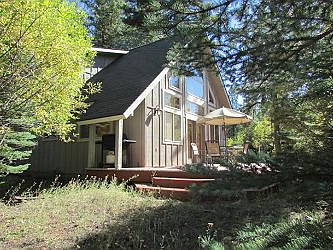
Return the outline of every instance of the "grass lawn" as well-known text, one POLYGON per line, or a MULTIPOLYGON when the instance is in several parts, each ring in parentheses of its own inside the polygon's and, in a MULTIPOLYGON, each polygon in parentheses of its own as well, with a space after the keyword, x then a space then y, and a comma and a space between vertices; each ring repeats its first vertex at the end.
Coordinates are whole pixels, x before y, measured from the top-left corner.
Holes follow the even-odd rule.
POLYGON ((158 199, 141 195, 132 191, 126 191, 122 186, 118 186, 113 183, 86 181, 72 181, 61 187, 52 186, 39 192, 37 198, 25 201, 19 204, 13 204, 4 202, 0 203, 0 248, 77 248, 146 249, 264 249, 272 248, 277 249, 333 249, 332 194, 332 182, 310 179, 294 182, 287 182, 282 185, 279 192, 253 200, 249 200, 238 196, 234 199, 222 199, 212 202, 186 202, 158 199))

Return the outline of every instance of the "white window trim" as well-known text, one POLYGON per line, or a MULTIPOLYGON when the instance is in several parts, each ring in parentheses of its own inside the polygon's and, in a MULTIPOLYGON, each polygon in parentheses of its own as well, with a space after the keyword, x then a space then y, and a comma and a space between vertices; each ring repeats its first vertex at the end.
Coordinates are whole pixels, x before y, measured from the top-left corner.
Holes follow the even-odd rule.
POLYGON ((163 144, 181 145, 183 145, 183 117, 182 115, 171 111, 167 109, 163 111, 163 117, 162 121, 163 127, 162 125, 163 135, 163 144), (174 115, 179 115, 181 119, 181 139, 180 141, 170 140, 166 139, 165 133, 166 131, 165 127, 166 125, 165 119, 166 115, 165 112, 167 112, 173 114, 172 119, 172 136, 174 139, 174 115))
POLYGON ((175 91, 179 93, 182 93, 183 79, 183 77, 181 76, 175 76, 171 74, 169 74, 167 79, 168 83, 168 88, 171 90, 175 91), (180 87, 178 88, 172 85, 171 84, 170 78, 174 76, 175 77, 179 77, 179 83, 180 87))
MULTIPOLYGON (((178 93, 173 90, 167 89, 163 89, 162 92, 162 97, 163 97, 161 101, 162 101, 163 112, 162 121, 162 128, 163 144, 183 145, 183 126, 184 128, 183 121, 183 111, 182 113, 183 105, 183 100, 182 95, 178 93), (165 112, 167 112, 178 115, 181 117, 181 140, 179 141, 167 140, 165 134, 165 124, 166 126, 165 120, 165 116, 166 118, 165 112), (165 105, 164 99, 164 95, 165 93, 169 93, 169 94, 177 96, 179 99, 180 97, 180 109, 179 109, 165 105)), ((172 135, 174 138, 174 131, 171 132, 173 133, 172 135)), ((174 126, 173 120, 172 122, 172 126, 174 126)), ((174 115, 173 118, 174 120, 174 115)))
POLYGON ((181 95, 178 93, 172 90, 166 89, 164 89, 163 92, 163 96, 162 101, 163 109, 168 109, 172 111, 169 111, 174 113, 176 112, 180 112, 181 115, 181 111, 183 104, 182 95, 181 95), (165 101, 165 93, 167 93, 175 96, 180 99, 180 109, 170 106, 166 105, 164 99, 165 101))
POLYGON ((188 92, 188 88, 187 84, 188 85, 186 81, 186 75, 184 78, 184 84, 186 85, 185 88, 186 96, 189 97, 190 97, 199 101, 201 101, 205 102, 206 90, 205 84, 206 85, 205 75, 206 74, 202 73, 203 87, 203 97, 200 97, 188 92))
POLYGON ((216 99, 210 86, 208 82, 207 81, 208 89, 208 104, 214 107, 218 106, 217 105, 216 99), (211 101, 210 103, 210 100, 209 96, 210 92, 213 100, 213 104, 211 101))
POLYGON ((188 99, 186 100, 189 102, 191 102, 197 105, 202 107, 203 109, 203 115, 198 114, 190 111, 191 112, 188 112, 186 107, 187 101, 185 104, 185 110, 186 114, 189 114, 197 116, 198 118, 204 116, 205 114, 205 107, 204 103, 200 105, 199 103, 191 101, 188 99))

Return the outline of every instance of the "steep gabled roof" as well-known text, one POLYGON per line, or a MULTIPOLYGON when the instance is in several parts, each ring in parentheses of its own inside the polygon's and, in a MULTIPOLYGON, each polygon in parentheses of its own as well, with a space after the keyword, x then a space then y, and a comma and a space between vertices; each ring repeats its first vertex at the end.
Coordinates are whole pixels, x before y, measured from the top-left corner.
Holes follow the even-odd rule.
POLYGON ((102 90, 101 92, 90 97, 89 102, 93 103, 88 109, 86 113, 81 118, 81 120, 88 120, 113 116, 122 115, 131 105, 144 91, 161 72, 164 68, 167 62, 166 57, 168 51, 172 45, 172 41, 169 39, 164 39, 129 51, 128 53, 121 56, 91 78, 89 82, 102 82, 102 90))

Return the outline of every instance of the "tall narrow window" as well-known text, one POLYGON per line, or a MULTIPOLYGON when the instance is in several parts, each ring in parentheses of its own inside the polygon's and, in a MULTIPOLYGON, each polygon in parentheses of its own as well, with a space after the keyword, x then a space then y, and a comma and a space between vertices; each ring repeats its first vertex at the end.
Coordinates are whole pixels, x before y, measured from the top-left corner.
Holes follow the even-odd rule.
POLYGON ((216 125, 215 126, 215 139, 216 141, 220 141, 220 126, 216 125))
POLYGON ((165 118, 164 124, 165 136, 165 140, 171 142, 180 142, 181 140, 181 116, 170 112, 165 112, 164 116, 165 118))
POLYGON ((181 141, 181 116, 179 115, 174 114, 174 141, 181 141))
POLYGON ((173 114, 169 112, 165 112, 165 139, 169 141, 172 141, 173 139, 173 114))

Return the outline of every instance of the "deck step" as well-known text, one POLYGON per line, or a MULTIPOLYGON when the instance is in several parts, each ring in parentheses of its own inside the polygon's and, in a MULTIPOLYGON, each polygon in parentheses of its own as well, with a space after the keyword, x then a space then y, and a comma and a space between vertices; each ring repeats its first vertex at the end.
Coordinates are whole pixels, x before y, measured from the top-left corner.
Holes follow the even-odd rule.
POLYGON ((159 170, 161 171, 157 171, 154 173, 154 177, 162 177, 177 178, 181 178, 198 179, 207 179, 211 177, 200 174, 186 171, 182 170, 173 171, 167 170, 159 170))
POLYGON ((173 188, 188 188, 192 185, 201 185, 205 183, 214 182, 215 182, 215 179, 211 178, 204 178, 206 179, 198 178, 176 178, 162 177, 158 177, 154 176, 152 182, 154 186, 173 188))
POLYGON ((100 168, 96 168, 92 169, 87 169, 87 173, 89 177, 94 177, 104 179, 108 176, 109 179, 116 177, 118 181, 123 181, 132 180, 136 183, 152 183, 152 177, 162 177, 179 178, 202 179, 208 178, 210 177, 200 175, 195 173, 187 172, 179 169, 147 168, 124 168, 120 169, 104 168, 106 169, 100 168))
POLYGON ((145 193, 152 193, 157 196, 159 196, 165 198, 169 198, 185 201, 190 199, 190 192, 188 189, 180 188, 160 187, 151 186, 147 185, 139 184, 135 184, 136 190, 141 191, 145 193))

